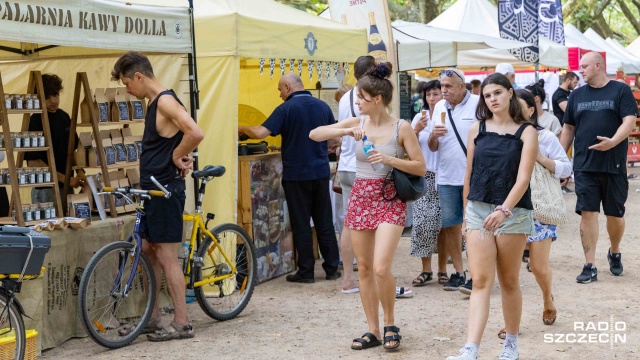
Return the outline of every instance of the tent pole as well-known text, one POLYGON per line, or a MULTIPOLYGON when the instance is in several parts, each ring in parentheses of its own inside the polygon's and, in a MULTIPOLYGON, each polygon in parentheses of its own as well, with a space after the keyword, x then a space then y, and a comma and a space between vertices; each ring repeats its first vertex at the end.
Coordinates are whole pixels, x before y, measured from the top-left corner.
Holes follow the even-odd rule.
MULTIPOLYGON (((188 58, 190 97, 190 104, 191 116, 197 124, 197 111, 199 108, 199 93, 196 62, 196 45, 195 40, 194 13, 193 0, 189 0, 189 9, 191 25, 191 30, 192 52, 188 54, 188 58)), ((198 161, 198 150, 197 148, 193 151, 194 155, 193 170, 199 170, 198 161)), ((197 201, 199 189, 199 181, 194 178, 194 192, 196 195, 194 199, 197 207, 197 201)))
POLYGON ((539 63, 536 63, 535 66, 535 81, 538 82, 539 80, 539 63))

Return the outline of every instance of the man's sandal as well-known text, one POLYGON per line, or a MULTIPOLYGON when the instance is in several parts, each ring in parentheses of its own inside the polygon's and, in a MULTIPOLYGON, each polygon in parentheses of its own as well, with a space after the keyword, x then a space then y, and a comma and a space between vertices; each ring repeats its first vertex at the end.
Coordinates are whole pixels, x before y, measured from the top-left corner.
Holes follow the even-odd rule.
POLYGON ((148 340, 156 342, 169 341, 169 340, 193 338, 195 335, 191 323, 183 326, 173 321, 172 321, 169 326, 163 328, 159 330, 157 330, 152 334, 147 335, 148 340))
POLYGON ((422 272, 417 278, 413 280, 412 285, 418 287, 427 285, 427 282, 432 281, 433 277, 433 272, 422 272))
POLYGON ((400 345, 400 341, 403 337, 399 335, 399 328, 395 326, 385 326, 384 329, 384 334, 385 334, 383 338, 384 343, 383 347, 387 350, 393 350, 397 349, 400 345), (395 335, 390 336, 386 336, 387 332, 395 333, 395 335), (391 345, 392 344, 388 344, 392 342, 395 341, 395 344, 391 345))
POLYGON ((444 284, 449 281, 449 278, 447 273, 445 272, 439 272, 437 273, 438 279, 438 283, 443 285, 444 284))
MULTIPOLYGON (((160 317, 154 319, 150 319, 147 324, 142 330, 141 334, 151 334, 158 330, 163 329, 160 325, 161 321, 160 317)), ((137 323, 128 323, 130 324, 125 324, 119 327, 118 332, 119 336, 126 336, 130 334, 137 327, 137 323)))
POLYGON ((359 338, 354 338, 350 349, 357 350, 362 350, 382 345, 382 343, 378 340, 376 336, 371 333, 367 332, 359 338))

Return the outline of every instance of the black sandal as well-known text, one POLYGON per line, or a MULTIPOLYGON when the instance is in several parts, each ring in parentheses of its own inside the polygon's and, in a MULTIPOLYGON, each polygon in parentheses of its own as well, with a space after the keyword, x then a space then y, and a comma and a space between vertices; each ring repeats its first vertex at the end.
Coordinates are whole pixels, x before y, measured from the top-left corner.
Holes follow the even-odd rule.
POLYGON ((424 286, 425 286, 428 282, 433 280, 433 272, 422 272, 417 278, 413 280, 412 285, 417 287, 424 286))
POLYGON ((371 333, 367 332, 359 338, 354 339, 353 342, 355 342, 351 345, 351 349, 356 350, 362 350, 382 345, 382 343, 378 340, 376 336, 371 333), (356 342, 360 344, 362 345, 360 346, 359 346, 355 344, 356 342), (365 337, 369 339, 367 341, 365 337))
POLYGON ((529 257, 529 250, 527 249, 525 249, 523 253, 522 260, 522 262, 527 263, 528 263, 530 255, 529 257))
POLYGON ((449 281, 449 278, 447 273, 445 272, 439 272, 437 273, 438 279, 438 283, 442 285, 449 281))
POLYGON ((390 336, 386 336, 386 334, 383 338, 384 343, 383 347, 387 350, 393 350, 397 349, 400 345, 400 341, 403 337, 399 335, 399 328, 395 326, 385 326, 384 329, 384 335, 388 332, 392 332, 397 334, 390 336), (393 345, 389 345, 387 344, 392 341, 396 341, 397 342, 393 345))

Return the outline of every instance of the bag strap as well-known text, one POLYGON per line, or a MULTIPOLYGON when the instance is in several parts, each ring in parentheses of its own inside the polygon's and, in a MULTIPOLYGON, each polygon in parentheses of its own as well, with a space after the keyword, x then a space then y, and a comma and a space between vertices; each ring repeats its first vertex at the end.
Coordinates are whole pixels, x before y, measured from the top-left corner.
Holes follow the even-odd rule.
POLYGON ((464 153, 465 157, 467 156, 467 149, 462 140, 458 132, 452 117, 451 110, 449 109, 447 109, 447 113, 448 113, 451 124, 456 136, 459 143, 464 153))
POLYGON ((354 109, 354 104, 353 95, 354 89, 351 89, 350 92, 350 105, 351 113, 353 117, 357 117, 356 116, 354 109))

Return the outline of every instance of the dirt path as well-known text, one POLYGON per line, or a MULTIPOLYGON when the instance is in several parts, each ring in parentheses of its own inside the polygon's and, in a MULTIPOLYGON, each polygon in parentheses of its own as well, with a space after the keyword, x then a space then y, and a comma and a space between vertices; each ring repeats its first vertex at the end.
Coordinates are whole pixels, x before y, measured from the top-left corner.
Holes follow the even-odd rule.
MULTIPOLYGON (((196 359, 207 355, 220 359, 368 359, 442 359, 455 354, 465 341, 468 298, 457 292, 445 292, 436 282, 414 290, 415 297, 396 301, 396 324, 404 337, 399 352, 387 353, 380 347, 364 351, 352 351, 349 346, 352 338, 359 336, 367 330, 358 295, 344 295, 339 292, 339 282, 325 280, 319 262, 316 269, 317 283, 309 285, 290 284, 282 277, 258 286, 249 305, 239 318, 225 323, 217 322, 205 316, 196 303, 188 306, 197 334, 195 339, 152 344, 141 338, 127 348, 108 351, 86 338, 70 340, 59 347, 43 353, 43 359, 196 359)), ((522 265, 521 282, 524 304, 520 343, 520 359, 640 359, 640 307, 638 300, 640 277, 640 247, 638 236, 640 232, 640 180, 631 180, 627 210, 627 225, 622 245, 624 276, 614 277, 609 273, 606 258, 608 246, 604 216, 600 216, 600 241, 597 248, 597 265, 599 269, 599 281, 588 285, 577 284, 574 279, 580 272, 584 261, 579 236, 579 217, 572 212, 575 205, 575 195, 564 195, 571 212, 569 224, 561 229, 559 238, 552 247, 551 264, 554 274, 554 293, 558 310, 558 321, 552 326, 542 325, 542 299, 534 277, 522 265), (545 343, 546 333, 563 334, 580 333, 618 335, 618 343, 545 343), (595 323, 602 322, 601 328, 611 321, 625 331, 574 330, 574 322, 595 323), (620 341, 626 335, 626 344, 620 341)), ((492 293, 490 316, 480 351, 480 359, 497 359, 503 342, 495 336, 502 325, 499 288, 496 284, 492 293)), ((409 256, 409 238, 403 238, 397 252, 393 270, 399 284, 408 285, 419 272, 420 260, 409 256)))

